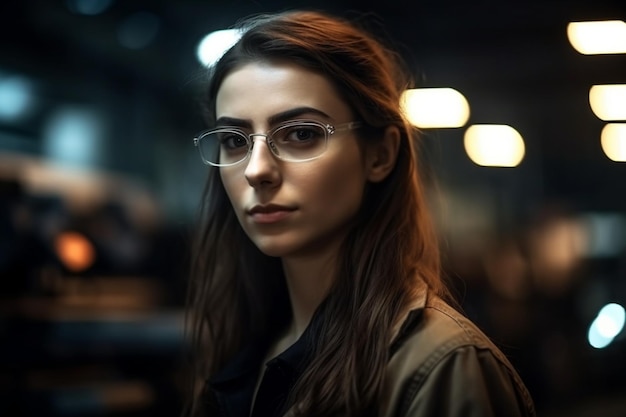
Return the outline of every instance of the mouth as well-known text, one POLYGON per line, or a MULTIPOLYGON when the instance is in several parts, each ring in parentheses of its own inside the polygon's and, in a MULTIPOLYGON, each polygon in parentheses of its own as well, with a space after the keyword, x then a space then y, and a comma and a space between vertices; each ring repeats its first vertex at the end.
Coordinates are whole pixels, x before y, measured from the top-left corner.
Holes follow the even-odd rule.
POLYGON ((293 207, 284 206, 273 204, 266 205, 257 205, 246 211, 255 223, 266 224, 276 223, 286 218, 297 209, 293 207))

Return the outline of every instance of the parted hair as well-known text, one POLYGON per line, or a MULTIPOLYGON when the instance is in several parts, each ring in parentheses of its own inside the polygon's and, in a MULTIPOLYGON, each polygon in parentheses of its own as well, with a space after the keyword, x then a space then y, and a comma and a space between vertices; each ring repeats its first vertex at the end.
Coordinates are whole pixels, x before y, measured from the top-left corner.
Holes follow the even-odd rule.
MULTIPOLYGON (((340 250, 337 272, 328 295, 316 312, 319 320, 306 368, 289 394, 285 410, 295 415, 318 416, 355 416, 376 415, 383 401, 384 378, 393 326, 407 307, 420 280, 441 296, 447 296, 447 290, 441 279, 439 247, 426 200, 417 150, 418 132, 407 123, 400 108, 400 95, 412 82, 398 54, 368 32, 348 20, 313 11, 290 11, 272 15, 257 16, 241 22, 242 37, 209 71, 204 113, 209 126, 215 122, 215 102, 222 80, 234 70, 253 62, 289 62, 325 76, 365 127, 356 131, 358 139, 364 141, 382 140, 386 128, 396 126, 401 136, 396 165, 382 182, 367 184, 360 210, 340 250)), ((209 168, 194 249, 188 301, 190 329, 194 350, 194 380, 201 384, 217 372, 250 340, 274 330, 277 316, 288 319, 291 314, 281 259, 268 256, 257 249, 239 225, 216 168, 209 168)), ((208 399, 199 394, 191 402, 189 412, 199 415, 208 399)))

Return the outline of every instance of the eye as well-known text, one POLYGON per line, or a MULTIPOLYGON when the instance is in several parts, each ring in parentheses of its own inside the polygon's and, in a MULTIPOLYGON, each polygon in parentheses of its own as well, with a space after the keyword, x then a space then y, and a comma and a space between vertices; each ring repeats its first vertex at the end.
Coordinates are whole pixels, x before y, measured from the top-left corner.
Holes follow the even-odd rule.
POLYGON ((222 132, 217 134, 217 138, 220 145, 223 149, 234 150, 243 148, 247 148, 248 144, 247 138, 242 134, 234 132, 222 132))
POLYGON ((322 127, 313 125, 297 125, 282 129, 280 132, 277 132, 277 139, 281 142, 287 144, 302 144, 319 141, 324 139, 325 133, 322 127))
POLYGON ((297 141, 305 141, 310 140, 316 137, 319 133, 316 133, 313 129, 309 128, 300 128, 298 129, 293 131, 291 135, 291 138, 297 141))

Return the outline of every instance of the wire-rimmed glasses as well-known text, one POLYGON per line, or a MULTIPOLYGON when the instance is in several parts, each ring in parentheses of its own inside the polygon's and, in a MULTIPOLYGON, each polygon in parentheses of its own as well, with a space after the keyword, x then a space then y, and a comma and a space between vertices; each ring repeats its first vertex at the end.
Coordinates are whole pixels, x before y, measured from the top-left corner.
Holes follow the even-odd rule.
POLYGON ((254 143, 253 137, 258 136, 265 137, 266 144, 274 156, 281 160, 293 162, 304 162, 318 158, 324 153, 327 147, 328 138, 335 133, 355 129, 361 127, 361 122, 350 122, 337 125, 333 125, 311 120, 293 120, 280 124, 265 134, 253 133, 248 133, 237 127, 220 127, 203 132, 194 139, 194 144, 199 150, 202 160, 205 164, 220 167, 235 165, 247 159, 251 153, 254 143))

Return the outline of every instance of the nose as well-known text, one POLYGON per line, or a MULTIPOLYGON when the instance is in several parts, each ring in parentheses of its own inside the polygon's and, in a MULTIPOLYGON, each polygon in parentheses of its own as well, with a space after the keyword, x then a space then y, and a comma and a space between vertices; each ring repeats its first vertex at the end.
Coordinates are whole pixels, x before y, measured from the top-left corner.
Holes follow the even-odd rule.
POLYGON ((244 175, 250 186, 256 188, 266 186, 273 186, 279 184, 281 179, 279 167, 276 159, 269 148, 270 144, 267 143, 267 137, 264 135, 251 135, 250 138, 253 144, 245 170, 244 175))

